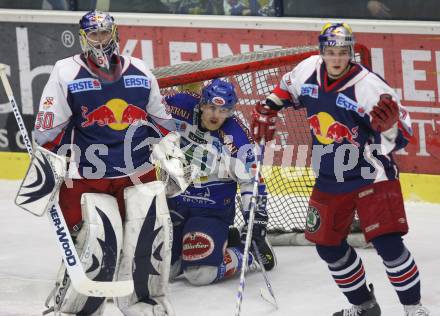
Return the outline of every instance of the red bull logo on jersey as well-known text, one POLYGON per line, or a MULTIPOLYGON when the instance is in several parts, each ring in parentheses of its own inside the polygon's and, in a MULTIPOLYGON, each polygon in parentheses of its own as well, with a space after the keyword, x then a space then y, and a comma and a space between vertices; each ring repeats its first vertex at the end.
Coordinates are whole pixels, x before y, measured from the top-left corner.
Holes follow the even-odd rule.
POLYGON ((125 88, 137 88, 139 87, 149 89, 151 88, 151 81, 148 77, 144 76, 134 75, 126 75, 128 76, 123 76, 123 80, 125 88))
POLYGON ((312 84, 303 84, 301 87, 301 95, 304 96, 309 96, 316 99, 318 98, 319 90, 319 89, 318 85, 312 84))
POLYGON ((341 93, 339 93, 336 99, 336 105, 347 110, 353 111, 355 112, 362 117, 365 115, 365 111, 363 107, 361 107, 358 103, 341 93))
POLYGON ((102 89, 100 81, 94 78, 82 78, 84 79, 79 79, 72 81, 67 85, 68 89, 71 93, 75 93, 94 90, 100 90, 102 89))
POLYGON ((85 120, 82 122, 81 126, 85 128, 96 124, 101 127, 106 126, 114 130, 125 130, 130 125, 139 121, 145 121, 147 118, 147 113, 139 107, 128 103, 121 99, 111 99, 106 104, 102 105, 91 111, 90 112, 88 106, 82 106, 82 115, 85 120))
POLYGON ((331 144, 332 142, 340 143, 344 142, 344 140, 358 147, 360 146, 356 139, 358 136, 358 126, 351 128, 340 122, 335 120, 331 115, 325 112, 318 112, 320 113, 308 117, 309 126, 315 136, 319 142, 325 145, 331 144))
POLYGON ((46 96, 44 101, 43 102, 43 108, 46 109, 51 108, 49 107, 53 106, 54 102, 54 97, 52 97, 46 96))

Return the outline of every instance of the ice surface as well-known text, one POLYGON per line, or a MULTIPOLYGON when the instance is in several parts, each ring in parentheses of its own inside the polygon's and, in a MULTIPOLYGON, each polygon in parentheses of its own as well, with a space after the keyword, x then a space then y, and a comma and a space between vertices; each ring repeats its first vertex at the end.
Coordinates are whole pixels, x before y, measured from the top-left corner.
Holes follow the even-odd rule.
MULTIPOLYGON (((13 202, 18 185, 16 181, 0 180, 0 316, 18 316, 41 315, 45 298, 52 287, 61 260, 46 216, 39 218, 25 212, 15 206, 13 202)), ((247 275, 242 310, 242 316, 276 315, 283 316, 303 315, 327 316, 348 305, 331 278, 324 263, 320 260, 313 247, 277 247, 278 267, 269 274, 280 307, 277 311, 259 296, 260 288, 265 286, 261 273, 255 273, 247 275)), ((421 274, 423 303, 430 308, 432 315, 440 315, 440 205, 409 201, 406 205, 410 226, 410 233, 405 237, 406 243, 416 260, 421 274)), ((178 280, 171 285, 171 298, 178 316, 217 316, 234 315, 238 278, 205 287, 195 287, 182 280, 178 280)), ((374 249, 358 249, 364 263, 368 281, 374 283, 377 299, 381 306, 384 316, 401 316, 403 312, 396 295, 388 281, 382 264, 374 249)), ((108 304, 105 316, 121 315, 113 305, 108 304)))

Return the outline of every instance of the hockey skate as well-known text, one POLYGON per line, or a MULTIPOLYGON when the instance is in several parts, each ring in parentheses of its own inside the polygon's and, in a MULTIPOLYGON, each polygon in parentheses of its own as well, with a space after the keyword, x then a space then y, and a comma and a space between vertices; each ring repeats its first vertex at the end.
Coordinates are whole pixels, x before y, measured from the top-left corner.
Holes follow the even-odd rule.
POLYGON ((374 293, 374 288, 372 284, 369 285, 370 291, 370 299, 360 305, 352 305, 352 307, 345 309, 342 310, 333 314, 333 316, 380 316, 381 314, 381 310, 375 298, 374 293))
POLYGON ((428 309, 420 304, 421 303, 414 305, 404 305, 404 309, 405 313, 404 316, 427 316, 431 315, 428 309))

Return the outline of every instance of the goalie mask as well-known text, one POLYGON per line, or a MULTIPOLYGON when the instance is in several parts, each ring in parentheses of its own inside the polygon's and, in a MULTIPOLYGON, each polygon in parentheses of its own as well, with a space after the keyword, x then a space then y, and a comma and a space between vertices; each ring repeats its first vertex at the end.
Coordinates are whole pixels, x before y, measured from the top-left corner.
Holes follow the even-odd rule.
POLYGON ((120 77, 122 67, 119 52, 119 40, 117 27, 112 16, 103 12, 95 10, 87 13, 82 17, 79 23, 80 27, 79 33, 81 46, 88 65, 97 76, 104 81, 112 82, 117 81, 120 77))
POLYGON ((354 46, 355 40, 350 26, 346 23, 327 23, 323 28, 319 36, 319 46, 321 55, 323 55, 326 47, 348 47, 350 50, 350 54, 352 61, 354 57, 354 46))

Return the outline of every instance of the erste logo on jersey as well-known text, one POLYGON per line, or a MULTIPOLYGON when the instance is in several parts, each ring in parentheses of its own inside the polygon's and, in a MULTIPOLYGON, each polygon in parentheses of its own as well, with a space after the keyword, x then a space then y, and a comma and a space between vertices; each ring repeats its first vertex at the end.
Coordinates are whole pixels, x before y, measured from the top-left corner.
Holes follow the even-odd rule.
POLYGON ((316 99, 318 98, 318 92, 319 90, 318 85, 314 84, 303 84, 301 87, 301 96, 309 96, 316 99))
POLYGON ((336 99, 336 104, 338 107, 353 111, 360 115, 362 118, 365 114, 365 111, 363 107, 361 107, 358 103, 341 93, 339 93, 336 99))
POLYGON ((84 79, 79 79, 69 82, 67 86, 68 90, 72 93, 84 92, 85 91, 100 90, 102 89, 100 81, 94 78, 82 78, 84 79))
POLYGON ((341 143, 345 140, 354 145, 358 147, 360 146, 356 139, 358 136, 358 126, 351 128, 344 124, 334 119, 329 113, 325 112, 320 112, 307 118, 310 128, 315 136, 319 143, 326 145, 330 144, 334 142, 341 143))
POLYGON ((126 75, 128 76, 123 76, 124 87, 127 88, 137 88, 139 87, 149 89, 151 88, 151 81, 148 77, 144 76, 136 75, 126 75))

